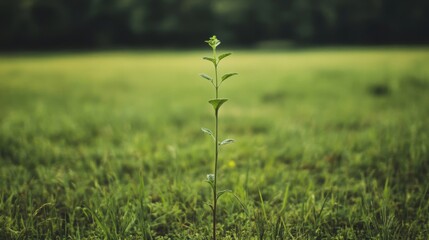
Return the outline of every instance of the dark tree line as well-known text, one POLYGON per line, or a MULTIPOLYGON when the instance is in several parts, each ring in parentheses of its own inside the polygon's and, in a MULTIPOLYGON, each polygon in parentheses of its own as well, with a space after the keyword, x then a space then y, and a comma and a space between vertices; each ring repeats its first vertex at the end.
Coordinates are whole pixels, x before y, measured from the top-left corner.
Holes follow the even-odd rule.
POLYGON ((2 49, 39 48, 127 46, 194 46, 213 34, 221 35, 222 39, 236 44, 249 45, 265 40, 280 39, 292 41, 298 44, 378 44, 401 43, 429 43, 429 1, 424 0, 262 0, 0 0, 0 45, 2 49))

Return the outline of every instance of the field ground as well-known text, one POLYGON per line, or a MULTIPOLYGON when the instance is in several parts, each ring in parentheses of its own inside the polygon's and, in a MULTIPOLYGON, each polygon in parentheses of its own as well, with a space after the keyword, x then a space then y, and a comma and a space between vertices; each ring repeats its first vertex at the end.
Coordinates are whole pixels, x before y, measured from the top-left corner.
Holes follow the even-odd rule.
MULTIPOLYGON (((1 55, 0 63, 0 239, 210 239, 211 220, 209 207, 204 204, 210 200, 210 188, 204 181, 212 169, 212 141, 200 131, 200 127, 213 128, 212 108, 207 102, 214 94, 210 84, 199 77, 199 73, 212 73, 210 63, 200 58, 211 53, 207 51, 154 51, 1 55)), ((223 148, 220 154, 220 188, 230 188, 242 199, 245 209, 230 195, 220 198, 219 233, 222 239, 428 239, 429 229, 429 48, 391 48, 321 49, 281 52, 237 51, 223 62, 220 72, 239 72, 239 76, 230 79, 222 85, 220 96, 231 99, 222 107, 220 127, 221 138, 234 138, 237 142, 223 148)))

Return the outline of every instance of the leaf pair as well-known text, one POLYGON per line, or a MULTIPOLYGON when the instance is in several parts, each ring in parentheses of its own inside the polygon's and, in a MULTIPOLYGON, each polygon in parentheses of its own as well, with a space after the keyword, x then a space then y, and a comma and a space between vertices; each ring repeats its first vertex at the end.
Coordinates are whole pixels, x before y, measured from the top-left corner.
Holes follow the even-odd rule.
MULTIPOLYGON (((208 57, 203 57, 203 59, 208 61, 212 62, 216 69, 217 69, 217 66, 221 60, 231 55, 233 53, 223 53, 225 54, 221 54, 216 60, 216 57, 212 58, 208 57)), ((228 74, 224 74, 221 78, 221 83, 231 77, 235 75, 238 75, 238 73, 226 73, 228 74)), ((214 85, 215 85, 213 82, 213 78, 206 74, 200 74, 201 77, 209 81, 214 85)), ((216 80, 216 85, 217 85, 217 78, 216 80)), ((215 86, 215 87, 219 87, 217 86, 215 86)))
MULTIPOLYGON (((214 134, 213 133, 210 129, 206 128, 201 128, 202 131, 212 137, 213 140, 215 140, 214 134)), ((223 140, 224 141, 218 143, 220 146, 223 145, 229 144, 235 142, 235 140, 231 139, 227 139, 223 140)))
MULTIPOLYGON (((224 74, 221 78, 221 82, 222 82, 233 76, 238 75, 238 73, 226 73, 228 74, 224 74)), ((213 81, 213 78, 206 74, 200 74, 201 77, 207 80, 212 81, 213 81)))
POLYGON ((218 59, 207 57, 203 57, 203 59, 211 62, 216 66, 217 66, 220 61, 225 58, 231 55, 233 53, 223 53, 225 54, 221 54, 218 58, 218 59))

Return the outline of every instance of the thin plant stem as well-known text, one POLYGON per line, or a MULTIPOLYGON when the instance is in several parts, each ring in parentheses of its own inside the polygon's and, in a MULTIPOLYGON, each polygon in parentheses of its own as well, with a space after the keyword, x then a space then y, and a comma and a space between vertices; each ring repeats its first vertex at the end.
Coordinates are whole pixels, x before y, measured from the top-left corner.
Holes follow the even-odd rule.
MULTIPOLYGON (((216 227, 217 219, 216 215, 217 211, 217 174, 218 154, 218 146, 219 148, 218 139, 218 110, 216 110, 215 113, 215 152, 214 177, 213 198, 213 239, 216 240, 216 227)), ((216 92, 216 100, 218 97, 218 77, 217 62, 215 65, 215 78, 216 84, 215 88, 216 92)), ((216 52, 214 48, 213 51, 215 61, 217 60, 216 56, 216 52)))
POLYGON ((218 153, 218 111, 216 111, 215 118, 215 160, 214 173, 215 177, 214 178, 213 197, 213 239, 216 240, 216 223, 217 219, 216 219, 217 199, 217 173, 218 153))
MULTIPOLYGON (((216 80, 215 89, 215 96, 217 100, 218 98, 218 92, 219 86, 218 81, 218 77, 217 62, 215 65, 215 82, 216 80)), ((216 60, 216 55, 214 55, 215 57, 216 60)))

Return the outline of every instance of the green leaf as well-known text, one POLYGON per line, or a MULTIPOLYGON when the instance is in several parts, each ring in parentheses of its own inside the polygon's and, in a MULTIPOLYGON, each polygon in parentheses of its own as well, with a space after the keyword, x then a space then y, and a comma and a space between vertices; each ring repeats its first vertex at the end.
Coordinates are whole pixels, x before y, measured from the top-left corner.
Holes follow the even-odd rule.
POLYGON ((218 144, 220 145, 224 145, 235 142, 235 140, 231 139, 227 139, 223 140, 223 141, 218 144))
POLYGON ((223 54, 222 54, 218 57, 219 61, 226 57, 227 57, 233 53, 225 53, 223 54))
POLYGON ((213 133, 210 129, 206 128, 201 128, 201 130, 205 133, 209 135, 214 139, 215 139, 213 133))
POLYGON ((223 75, 221 79, 222 79, 222 82, 229 78, 230 77, 235 76, 233 75, 238 75, 238 73, 229 73, 224 75, 223 75))
POLYGON ((201 130, 205 133, 210 135, 213 136, 213 133, 210 129, 206 128, 201 128, 201 130))
POLYGON ((223 190, 216 193, 218 194, 215 195, 217 195, 217 199, 219 199, 223 194, 228 193, 232 193, 232 190, 226 189, 227 190, 223 190))
POLYGON ((204 57, 202 58, 205 60, 211 61, 213 64, 217 65, 216 64, 216 60, 214 58, 204 57))
POLYGON ((205 74, 200 74, 201 77, 207 80, 212 81, 214 80, 209 76, 205 74))
POLYGON ((209 100, 209 102, 213 107, 216 112, 217 112, 223 103, 224 103, 229 99, 211 99, 213 100, 209 100))

